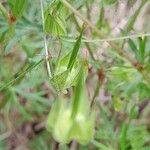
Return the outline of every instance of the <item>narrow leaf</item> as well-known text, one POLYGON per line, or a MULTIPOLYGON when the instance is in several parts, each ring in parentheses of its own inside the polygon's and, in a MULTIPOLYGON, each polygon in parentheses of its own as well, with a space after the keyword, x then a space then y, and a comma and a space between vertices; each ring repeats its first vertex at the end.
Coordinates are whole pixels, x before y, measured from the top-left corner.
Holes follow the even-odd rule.
POLYGON ((133 51, 137 59, 138 55, 138 49, 134 42, 132 42, 134 41, 130 39, 129 38, 128 43, 132 51, 132 53, 133 51))
POLYGON ((24 11, 27 6, 28 0, 9 0, 8 3, 9 1, 9 5, 11 9, 13 16, 17 17, 18 18, 22 16, 24 11))
POLYGON ((67 69, 71 71, 75 62, 79 49, 81 45, 81 41, 83 32, 83 28, 82 30, 79 37, 76 42, 72 51, 68 65, 67 69))
POLYGON ((145 55, 145 50, 147 38, 145 37, 143 40, 140 36, 139 39, 139 52, 140 60, 143 64, 145 55))
POLYGON ((146 0, 142 0, 140 5, 138 9, 137 9, 133 15, 132 17, 131 15, 131 17, 128 22, 128 23, 125 27, 124 31, 124 35, 125 35, 131 31, 137 19, 137 18, 139 15, 142 9, 146 3, 147 2, 149 1, 146 0))
POLYGON ((3 84, 5 85, 0 86, 0 91, 2 91, 6 89, 10 86, 17 83, 19 81, 29 72, 33 69, 44 61, 44 59, 42 59, 32 65, 29 66, 26 70, 21 72, 15 79, 13 79, 7 83, 3 84))

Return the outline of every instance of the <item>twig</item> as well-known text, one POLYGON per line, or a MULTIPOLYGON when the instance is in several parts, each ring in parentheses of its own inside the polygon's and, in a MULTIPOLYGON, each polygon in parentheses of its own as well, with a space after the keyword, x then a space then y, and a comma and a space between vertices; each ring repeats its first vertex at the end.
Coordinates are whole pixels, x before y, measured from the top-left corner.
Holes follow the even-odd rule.
MULTIPOLYGON (((45 36, 45 33, 43 37, 44 41, 45 54, 47 69, 48 75, 50 78, 52 73, 51 72, 50 65, 48 59, 48 55, 49 55, 47 43, 46 34, 45 36)), ((43 0, 40 0, 41 10, 42 17, 43 27, 43 32, 44 30, 45 23, 44 19, 44 15, 43 4, 43 0)))

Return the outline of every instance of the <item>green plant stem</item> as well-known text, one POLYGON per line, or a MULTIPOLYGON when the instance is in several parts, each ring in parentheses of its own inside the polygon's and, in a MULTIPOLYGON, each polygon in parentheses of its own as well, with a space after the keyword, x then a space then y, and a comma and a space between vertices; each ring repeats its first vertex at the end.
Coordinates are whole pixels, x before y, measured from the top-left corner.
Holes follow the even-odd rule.
MULTIPOLYGON (((51 79, 52 73, 49 62, 48 57, 49 53, 48 50, 47 41, 45 33, 44 34, 44 38, 43 36, 44 43, 45 53, 46 63, 48 75, 51 79)), ((45 22, 44 19, 44 15, 43 4, 43 0, 40 0, 41 8, 42 19, 43 29, 43 33, 44 31, 45 22)))
MULTIPOLYGON (((135 39, 139 37, 150 37, 150 33, 137 33, 139 34, 125 35, 127 36, 114 37, 110 38, 98 39, 92 39, 94 40, 90 39, 82 39, 82 42, 89 43, 97 43, 102 42, 115 41, 119 41, 129 39, 135 39)), ((75 37, 69 36, 68 39, 69 37, 69 41, 67 38, 67 40, 62 37, 60 38, 63 40, 65 40, 69 42, 75 42, 75 40, 76 42, 75 37)))
POLYGON ((91 7, 88 3, 88 0, 86 3, 86 7, 87 11, 86 10, 87 14, 86 12, 87 16, 87 17, 90 21, 91 17, 90 15, 91 7))
MULTIPOLYGON (((118 47, 118 45, 111 41, 107 41, 107 42, 112 49, 118 54, 122 57, 126 59, 130 64, 131 62, 131 65, 141 73, 144 79, 147 83, 150 83, 150 79, 148 75, 143 72, 139 67, 137 64, 137 66, 135 65, 137 62, 131 55, 128 51, 124 51, 122 48, 118 47)), ((61 0, 62 3, 76 15, 84 22, 92 29, 102 38, 107 38, 107 36, 103 33, 93 24, 87 19, 83 16, 75 9, 74 8, 72 5, 65 0, 61 0)))
POLYGON ((100 30, 102 28, 104 20, 104 7, 101 7, 99 17, 99 19, 97 23, 100 30))
POLYGON ((101 85, 98 81, 97 83, 95 91, 94 89, 94 93, 91 103, 91 107, 92 109, 95 103, 96 97, 98 96, 101 85))

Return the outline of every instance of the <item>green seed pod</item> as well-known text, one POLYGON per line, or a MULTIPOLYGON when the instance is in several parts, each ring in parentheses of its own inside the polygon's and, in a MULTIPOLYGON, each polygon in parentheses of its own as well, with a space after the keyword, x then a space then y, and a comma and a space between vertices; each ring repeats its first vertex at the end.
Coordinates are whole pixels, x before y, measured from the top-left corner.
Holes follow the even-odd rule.
POLYGON ((95 113, 90 111, 90 105, 86 91, 84 76, 84 72, 83 67, 81 67, 79 73, 78 79, 74 96, 72 101, 67 101, 63 99, 58 99, 54 104, 51 109, 51 111, 48 117, 47 124, 47 128, 52 134, 55 140, 61 143, 66 144, 73 140, 77 141, 81 144, 87 144, 93 138, 94 132, 95 113))
POLYGON ((94 121, 95 116, 93 112, 89 117, 85 116, 82 114, 78 114, 75 119, 73 123, 72 129, 71 130, 69 134, 70 134, 70 139, 74 139, 79 142, 79 143, 84 145, 90 142, 91 139, 93 139, 94 133, 94 123, 95 119, 94 121))
POLYGON ((53 136, 55 140, 61 143, 68 143, 70 141, 68 137, 69 132, 72 126, 71 114, 71 110, 67 107, 67 103, 64 101, 66 100, 58 99, 53 105, 48 117, 48 119, 46 125, 47 130, 52 133, 53 136))

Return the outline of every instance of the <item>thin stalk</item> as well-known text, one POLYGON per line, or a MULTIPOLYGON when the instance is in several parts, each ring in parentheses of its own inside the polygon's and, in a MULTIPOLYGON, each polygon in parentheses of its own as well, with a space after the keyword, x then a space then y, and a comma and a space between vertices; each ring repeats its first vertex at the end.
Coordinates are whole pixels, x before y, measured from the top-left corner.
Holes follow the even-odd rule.
POLYGON ((95 58, 93 52, 89 44, 90 43, 85 43, 85 45, 90 55, 94 62, 95 61, 97 60, 95 58))
POLYGON ((104 82, 106 75, 105 77, 105 72, 103 68, 102 68, 97 71, 98 81, 96 87, 95 91, 94 89, 94 93, 91 103, 91 107, 92 109, 95 103, 96 97, 98 96, 100 88, 101 88, 104 82))
MULTIPOLYGON (((48 75, 50 78, 52 74, 49 62, 48 57, 49 55, 47 43, 46 35, 44 34, 43 38, 44 42, 45 53, 46 63, 48 75)), ((43 4, 43 0, 40 0, 41 12, 42 17, 43 31, 44 32, 45 23, 44 18, 44 12, 43 8, 44 8, 43 4)))
POLYGON ((92 109, 95 103, 96 97, 98 96, 101 85, 98 81, 97 83, 95 91, 94 89, 94 93, 91 103, 91 107, 92 109))
POLYGON ((88 0, 86 3, 87 15, 87 17, 90 21, 91 18, 90 13, 91 9, 91 5, 88 4, 88 0))
MULTIPOLYGON (((115 41, 119 41, 129 39, 135 39, 139 37, 150 37, 150 33, 137 33, 139 34, 134 34, 125 36, 115 37, 110 38, 98 39, 85 39, 87 38, 82 39, 82 42, 89 43, 97 43, 102 42, 115 41)), ((69 42, 76 42, 76 41, 75 37, 69 36, 68 39, 66 39, 62 37, 60 38, 63 40, 65 40, 69 42)))

